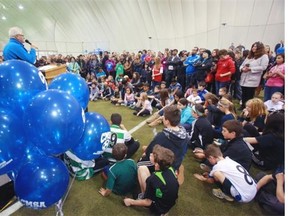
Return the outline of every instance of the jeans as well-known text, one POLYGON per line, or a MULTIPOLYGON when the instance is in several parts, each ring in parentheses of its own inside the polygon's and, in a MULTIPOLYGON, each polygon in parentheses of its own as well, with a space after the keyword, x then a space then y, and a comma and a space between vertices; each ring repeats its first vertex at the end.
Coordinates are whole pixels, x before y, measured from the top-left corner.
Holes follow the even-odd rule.
POLYGON ((193 74, 186 74, 186 89, 188 89, 189 88, 191 83, 192 83, 192 78, 193 74))
POLYGON ((223 87, 226 87, 227 89, 227 93, 229 91, 230 81, 224 82, 215 81, 215 86, 216 94, 219 95, 219 89, 223 87))
POLYGON ((231 94, 234 98, 239 100, 239 102, 242 98, 242 90, 240 84, 240 80, 236 80, 233 84, 233 86, 231 83, 231 94))
POLYGON ((271 99, 272 95, 276 92, 281 92, 283 95, 284 87, 273 87, 265 86, 264 89, 264 102, 271 99))

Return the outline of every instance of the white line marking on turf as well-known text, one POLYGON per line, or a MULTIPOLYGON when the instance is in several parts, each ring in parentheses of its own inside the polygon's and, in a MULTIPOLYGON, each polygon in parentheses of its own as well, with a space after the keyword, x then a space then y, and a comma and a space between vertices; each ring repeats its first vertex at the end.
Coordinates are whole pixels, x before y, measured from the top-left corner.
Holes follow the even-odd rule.
POLYGON ((0 213, 0 216, 5 216, 13 214, 15 212, 23 206, 23 204, 19 201, 15 203, 11 206, 0 213))
POLYGON ((146 124, 146 120, 143 121, 130 130, 128 131, 131 135, 146 124))

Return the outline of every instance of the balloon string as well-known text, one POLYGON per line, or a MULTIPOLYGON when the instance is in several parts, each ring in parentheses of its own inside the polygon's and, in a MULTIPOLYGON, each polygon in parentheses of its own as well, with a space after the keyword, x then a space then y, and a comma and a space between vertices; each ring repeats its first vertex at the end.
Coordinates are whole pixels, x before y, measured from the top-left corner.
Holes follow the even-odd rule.
POLYGON ((68 189, 64 197, 64 199, 60 199, 55 205, 56 205, 57 213, 56 211, 56 216, 64 216, 64 214, 62 210, 64 203, 65 202, 68 195, 71 189, 76 177, 76 174, 73 173, 73 174, 71 172, 69 171, 71 175, 72 175, 74 176, 73 177, 70 184, 68 189))

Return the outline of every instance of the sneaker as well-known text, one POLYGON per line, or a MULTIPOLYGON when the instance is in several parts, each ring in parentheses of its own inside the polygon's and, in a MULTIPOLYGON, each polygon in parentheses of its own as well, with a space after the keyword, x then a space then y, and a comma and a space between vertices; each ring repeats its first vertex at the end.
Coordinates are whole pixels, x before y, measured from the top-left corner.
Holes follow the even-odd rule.
POLYGON ((144 192, 142 192, 138 194, 137 200, 141 200, 144 199, 144 192))
POLYGON ((226 195, 221 189, 212 189, 212 191, 213 195, 221 199, 224 199, 230 202, 234 201, 234 199, 230 196, 226 195))
POLYGON ((206 172, 210 172, 211 170, 211 168, 205 164, 203 163, 201 163, 200 166, 201 169, 206 172))

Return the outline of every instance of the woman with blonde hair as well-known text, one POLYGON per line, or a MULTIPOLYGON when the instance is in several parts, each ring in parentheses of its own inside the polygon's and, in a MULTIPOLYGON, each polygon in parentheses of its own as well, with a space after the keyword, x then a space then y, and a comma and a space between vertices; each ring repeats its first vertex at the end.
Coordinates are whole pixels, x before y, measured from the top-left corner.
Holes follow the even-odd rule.
POLYGON ((242 116, 241 114, 242 120, 243 128, 248 132, 250 136, 259 136, 259 132, 262 132, 265 126, 265 119, 268 114, 267 108, 262 100, 258 98, 254 98, 249 100, 246 102, 246 107, 243 111, 242 116))

